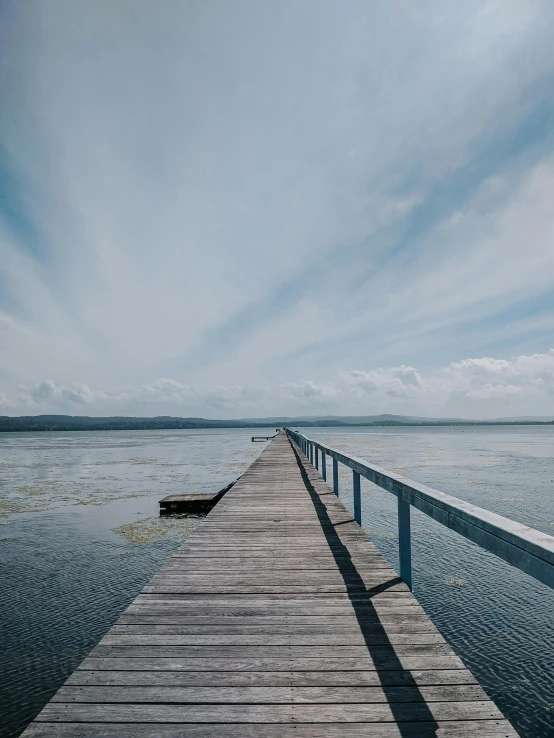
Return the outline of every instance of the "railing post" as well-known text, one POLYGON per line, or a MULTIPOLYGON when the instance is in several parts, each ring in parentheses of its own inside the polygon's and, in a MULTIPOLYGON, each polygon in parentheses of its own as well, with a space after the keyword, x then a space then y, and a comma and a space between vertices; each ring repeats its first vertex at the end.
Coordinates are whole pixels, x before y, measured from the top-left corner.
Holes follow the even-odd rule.
POLYGON ((361 526, 361 504, 360 481, 360 474, 353 470, 353 487, 354 509, 354 518, 357 523, 361 526))
POLYGON ((319 449, 316 445, 315 448, 315 468, 319 470, 319 449))
POLYGON ((310 462, 312 465, 313 467, 314 461, 314 450, 313 443, 310 443, 310 450, 309 448, 310 454, 310 462))
POLYGON ((322 468, 321 470, 322 477, 326 482, 327 476, 327 468, 326 457, 326 453, 324 449, 322 449, 321 454, 321 464, 322 468))
POLYGON ((411 541, 410 510, 410 504, 398 496, 398 527, 400 576, 411 591, 412 589, 411 541))
POLYGON ((333 489, 334 493, 338 496, 339 495, 338 476, 338 463, 337 459, 333 457, 332 461, 333 465, 333 489))

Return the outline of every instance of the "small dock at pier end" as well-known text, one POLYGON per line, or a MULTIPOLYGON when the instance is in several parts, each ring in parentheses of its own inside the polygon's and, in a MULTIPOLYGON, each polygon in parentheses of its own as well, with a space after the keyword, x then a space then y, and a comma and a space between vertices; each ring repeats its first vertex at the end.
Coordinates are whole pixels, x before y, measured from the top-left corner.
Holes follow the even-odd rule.
MULTIPOLYGON (((280 432, 155 576, 24 732, 25 738, 293 738, 409 738, 437 736, 441 738, 507 738, 518 735, 432 623, 411 592, 409 560, 409 514, 399 503, 402 579, 383 558, 359 525, 359 460, 354 471, 354 517, 338 499, 337 453, 293 432, 280 432), (329 454, 333 460, 333 485, 326 481, 329 454)), ((418 505, 414 491, 411 504, 418 505)))

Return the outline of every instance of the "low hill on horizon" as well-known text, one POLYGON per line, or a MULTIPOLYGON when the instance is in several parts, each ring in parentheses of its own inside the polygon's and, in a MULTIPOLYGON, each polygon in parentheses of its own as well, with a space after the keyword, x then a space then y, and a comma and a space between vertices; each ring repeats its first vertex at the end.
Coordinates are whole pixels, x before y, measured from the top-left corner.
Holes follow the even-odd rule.
POLYGON ((0 416, 0 432, 76 431, 123 430, 176 430, 183 429, 254 428, 281 427, 285 425, 301 427, 412 426, 483 425, 508 424, 554 424, 554 416, 530 416, 476 420, 457 418, 434 418, 382 414, 373 416, 298 416, 294 417, 280 416, 260 418, 247 418, 223 420, 192 417, 185 418, 169 416, 143 417, 129 416, 108 416, 104 417, 59 415, 15 416, 0 416))

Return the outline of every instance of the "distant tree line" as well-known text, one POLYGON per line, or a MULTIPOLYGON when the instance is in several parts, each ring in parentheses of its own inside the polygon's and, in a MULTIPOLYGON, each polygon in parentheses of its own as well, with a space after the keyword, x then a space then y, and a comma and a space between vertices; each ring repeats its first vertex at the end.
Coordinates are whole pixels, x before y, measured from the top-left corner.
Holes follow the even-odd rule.
MULTIPOLYGON (((266 422, 231 420, 213 420, 202 418, 157 417, 151 418, 129 417, 95 417, 59 415, 16 416, 0 416, 0 432, 72 431, 163 430, 235 428, 263 428, 272 427, 276 423, 266 422)), ((286 423, 295 427, 366 427, 409 426, 421 427, 462 426, 535 425, 554 425, 554 421, 442 421, 379 420, 368 422, 346 422, 334 419, 308 420, 295 419, 286 423)))

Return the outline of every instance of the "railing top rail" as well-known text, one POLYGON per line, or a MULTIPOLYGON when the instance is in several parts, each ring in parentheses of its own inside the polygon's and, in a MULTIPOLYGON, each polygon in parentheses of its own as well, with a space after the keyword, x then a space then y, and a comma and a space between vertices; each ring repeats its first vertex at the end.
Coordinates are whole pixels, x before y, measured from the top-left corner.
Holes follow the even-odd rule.
POLYGON ((409 503, 431 517, 550 586, 554 588, 554 537, 530 527, 514 521, 453 496, 439 491, 403 476, 392 473, 365 461, 346 454, 323 443, 286 428, 288 434, 305 440, 355 471, 368 480, 409 503))

